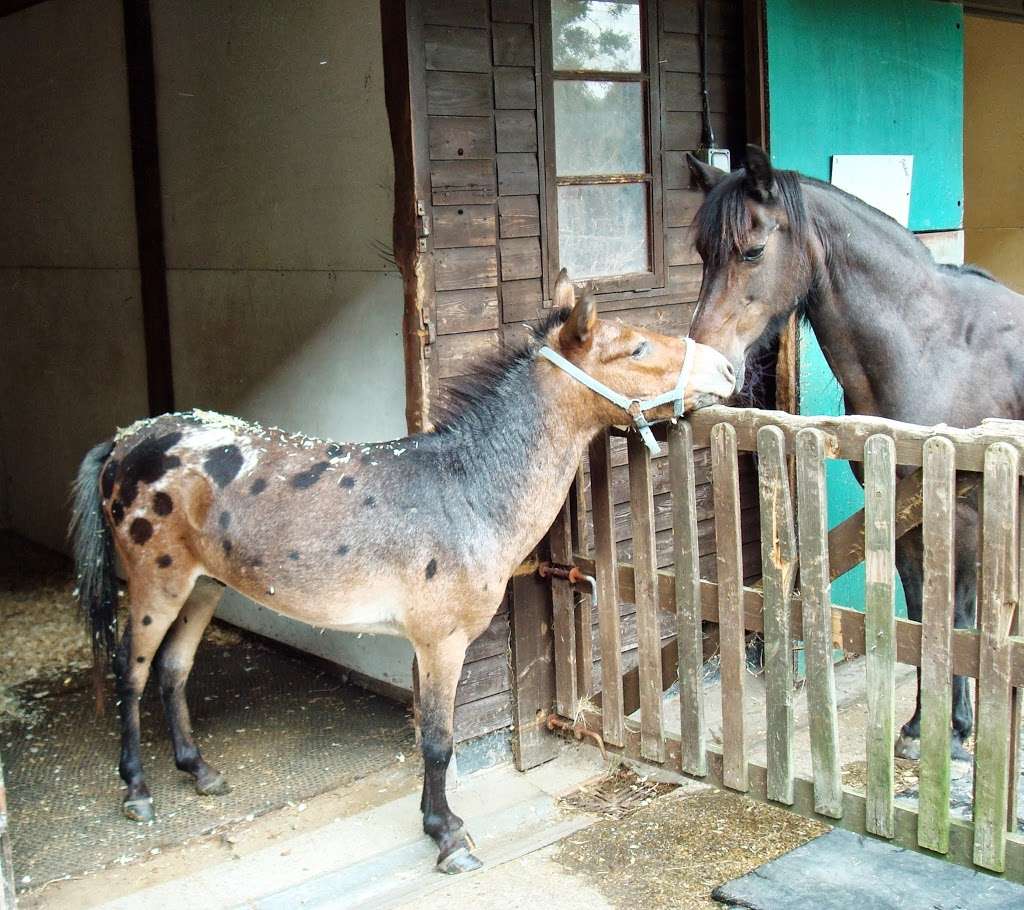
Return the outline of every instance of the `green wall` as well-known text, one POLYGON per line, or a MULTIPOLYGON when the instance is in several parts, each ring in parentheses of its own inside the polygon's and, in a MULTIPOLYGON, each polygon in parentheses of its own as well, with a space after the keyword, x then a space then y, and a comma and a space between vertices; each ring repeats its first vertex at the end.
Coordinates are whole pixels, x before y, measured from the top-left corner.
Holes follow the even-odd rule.
MULTIPOLYGON (((913 154, 914 160, 910 216, 910 229, 921 231, 959 228, 962 222, 963 180, 963 11, 958 5, 922 0, 767 0, 769 117, 772 158, 776 166, 793 169, 829 181, 833 154, 913 154)), ((827 365, 811 330, 803 327, 800 348, 800 412, 806 414, 843 414, 842 389, 827 365)), ((830 526, 864 507, 862 491, 846 463, 830 462, 828 471, 830 526)), ((860 607, 863 602, 864 572, 861 566, 834 582, 832 594, 835 603, 860 607)))

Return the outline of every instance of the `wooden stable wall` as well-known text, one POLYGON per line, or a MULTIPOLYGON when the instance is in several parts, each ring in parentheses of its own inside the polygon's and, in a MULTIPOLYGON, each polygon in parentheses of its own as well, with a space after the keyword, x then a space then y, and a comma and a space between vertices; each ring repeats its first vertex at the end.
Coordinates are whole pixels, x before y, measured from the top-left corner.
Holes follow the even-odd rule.
MULTIPOLYGON (((421 199, 420 251, 429 257, 433 279, 420 293, 428 401, 435 406, 449 388, 471 376, 477 362, 523 340, 527 328, 548 310, 553 279, 549 246, 556 241, 545 222, 545 148, 554 149, 552 137, 544 137, 544 87, 540 65, 544 6, 535 0, 410 0, 408 42, 412 100, 425 99, 425 142, 415 161, 421 187, 429 187, 429 198, 421 199)), ((652 59, 661 61, 656 117, 661 146, 651 150, 661 163, 664 232, 652 240, 665 251, 665 286, 643 291, 600 295, 601 315, 680 336, 686 333, 703 270, 687 231, 701 196, 691 187, 684 151, 695 149, 701 137, 698 0, 659 0, 652 59)), ((507 607, 469 653, 457 702, 456 737, 462 741, 510 725, 507 607)), ((742 4, 709 1, 709 64, 713 119, 719 144, 729 145, 737 161, 745 138, 742 4)), ((654 465, 659 566, 671 562, 671 508, 666 460, 658 459, 654 465)), ((622 560, 632 555, 624 449, 615 448, 616 533, 622 560)), ((713 535, 708 459, 698 453, 703 478, 700 519, 702 534, 713 535)), ((751 574, 758 575, 755 512, 745 525, 751 574)), ((622 646, 630 653, 636 649, 628 621, 622 646)), ((627 621, 634 607, 623 605, 627 621)), ((746 484, 752 502, 757 490, 746 484)), ((713 551, 706 549, 713 570, 713 551)))

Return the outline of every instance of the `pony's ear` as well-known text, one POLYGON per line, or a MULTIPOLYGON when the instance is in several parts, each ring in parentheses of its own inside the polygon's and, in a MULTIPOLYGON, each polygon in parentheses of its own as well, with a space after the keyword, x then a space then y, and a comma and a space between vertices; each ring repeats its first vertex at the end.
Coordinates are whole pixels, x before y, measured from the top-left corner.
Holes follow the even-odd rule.
POLYGON ((593 329, 597 318, 597 307, 593 296, 588 292, 574 306, 570 315, 559 332, 559 344, 564 353, 587 346, 591 342, 593 329))
POLYGON ((573 307, 575 302, 575 289, 569 277, 566 269, 562 268, 557 277, 552 297, 552 304, 554 309, 568 309, 573 307))
POLYGON ((775 190, 775 180, 773 168, 769 157, 764 150, 755 145, 748 144, 746 148, 746 171, 745 184, 748 191, 752 196, 760 201, 764 202, 771 198, 775 190))
POLYGON ((697 185, 706 194, 726 176, 726 172, 702 161, 688 152, 686 158, 690 171, 697 185))

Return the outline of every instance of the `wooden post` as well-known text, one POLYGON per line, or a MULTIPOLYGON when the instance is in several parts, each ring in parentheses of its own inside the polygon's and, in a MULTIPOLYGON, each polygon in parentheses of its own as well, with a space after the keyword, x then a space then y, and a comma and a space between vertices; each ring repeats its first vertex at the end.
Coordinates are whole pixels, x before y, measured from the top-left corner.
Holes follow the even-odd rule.
POLYGON ((4 780, 2 756, 0 756, 0 910, 15 910, 15 887, 12 854, 8 826, 8 813, 4 780))
POLYGON ((654 512, 650 453, 639 433, 630 433, 627 441, 635 565, 634 592, 637 620, 641 717, 641 753, 643 758, 659 762, 664 761, 664 735, 662 717, 662 682, 654 512))
POLYGON ((673 511, 673 551, 675 571, 675 600, 677 615, 677 650, 681 728, 681 769, 687 773, 704 777, 707 773, 703 683, 703 646, 701 589, 692 441, 691 429, 686 422, 676 421, 669 428, 668 435, 673 511))
POLYGON ((955 449, 952 442, 935 436, 924 444, 923 480, 925 493, 923 504, 923 594, 921 644, 921 672, 921 741, 918 841, 920 846, 941 853, 948 853, 950 825, 949 803, 950 789, 950 722, 952 697, 951 645, 955 596, 954 561, 955 503, 955 449))
POLYGON ((763 584, 767 742, 767 798, 789 805, 793 804, 793 658, 791 624, 791 603, 796 571, 797 554, 788 465, 783 434, 777 427, 762 427, 757 436, 763 584))
POLYGON ((717 582, 718 586, 724 767, 723 775, 726 786, 742 792, 748 789, 748 751, 745 720, 746 648, 743 601, 742 539, 740 520, 739 479, 735 430, 731 425, 722 422, 711 431, 713 492, 715 516, 717 582))
POLYGON ((832 624, 827 541, 828 528, 825 471, 825 434, 818 429, 806 428, 796 434, 798 517, 800 560, 800 575, 807 674, 807 693, 814 785, 815 811, 837 819, 842 816, 842 790, 838 751, 838 719, 833 666, 832 624))
POLYGON ((1016 449, 1007 443, 1001 442, 989 446, 985 458, 982 517, 981 574, 979 586, 979 647, 978 706, 975 750, 974 863, 997 872, 1005 871, 1005 858, 1011 705, 1009 634, 1013 611, 1018 599, 1018 517, 1019 457, 1016 449))
POLYGON ((617 558, 614 536, 614 508, 611 484, 611 459, 609 434, 605 429, 591 443, 589 452, 595 552, 595 575, 597 583, 600 639, 601 643, 602 711, 603 736, 606 742, 619 746, 624 746, 623 685, 621 665, 621 638, 617 574, 617 558))
POLYGON ((551 589, 549 582, 534 574, 513 576, 511 587, 512 600, 509 613, 512 672, 511 686, 513 722, 512 739, 513 757, 517 770, 525 771, 555 757, 559 744, 558 739, 547 731, 543 723, 553 708, 555 699, 554 678, 551 589))
MULTIPOLYGON (((593 651, 592 606, 590 593, 576 591, 574 595, 575 603, 574 613, 578 696, 586 697, 593 693, 593 651)), ((575 554, 587 555, 587 513, 585 495, 585 472, 581 461, 569 495, 572 557, 566 562, 573 564, 575 554)))
POLYGON ((890 436, 874 435, 866 442, 864 458, 865 522, 865 617, 867 721, 866 734, 867 770, 865 827, 871 833, 888 838, 895 837, 894 796, 895 676, 895 446, 890 436))
MULTIPOLYGON (((568 718, 575 718, 578 703, 576 626, 575 621, 575 594, 568 580, 551 577, 550 581, 552 593, 554 641, 556 709, 559 714, 568 718)), ((549 533, 550 550, 552 562, 565 565, 573 562, 569 498, 564 503, 549 533)))

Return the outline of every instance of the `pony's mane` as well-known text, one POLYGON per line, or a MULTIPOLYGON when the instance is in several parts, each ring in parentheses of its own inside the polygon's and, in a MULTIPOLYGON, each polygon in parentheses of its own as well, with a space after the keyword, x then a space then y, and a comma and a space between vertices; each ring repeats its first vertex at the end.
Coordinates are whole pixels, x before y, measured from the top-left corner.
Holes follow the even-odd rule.
MULTIPOLYGON (((752 226, 747 201, 746 171, 741 169, 726 176, 709 192, 694 220, 694 240, 707 268, 719 268, 734 254, 740 251, 752 226)), ((793 237, 802 250, 808 227, 808 220, 801 187, 801 175, 794 171, 774 170, 774 200, 785 210, 793 237)))
POLYGON ((428 436, 438 437, 467 434, 471 436, 486 435, 508 419, 511 404, 530 400, 535 393, 530 375, 530 369, 539 349, 546 341, 551 332, 565 323, 572 311, 568 308, 559 308, 549 312, 536 326, 532 326, 530 334, 524 342, 506 349, 500 356, 478 360, 474 366, 473 373, 449 388, 445 399, 436 406, 433 431, 428 436))
POLYGON ((960 265, 949 263, 943 263, 938 266, 941 271, 949 272, 960 275, 967 275, 979 277, 998 284, 1001 283, 991 272, 979 266, 967 263, 960 265))

